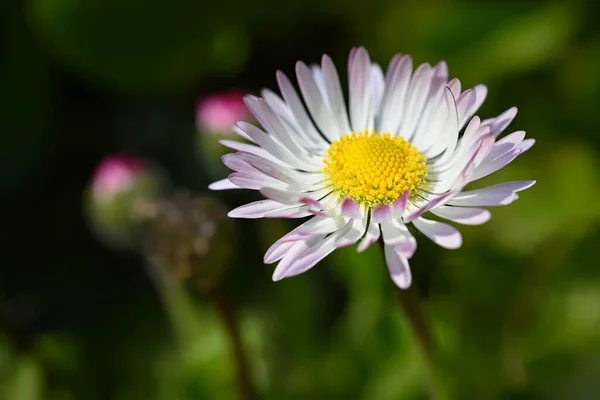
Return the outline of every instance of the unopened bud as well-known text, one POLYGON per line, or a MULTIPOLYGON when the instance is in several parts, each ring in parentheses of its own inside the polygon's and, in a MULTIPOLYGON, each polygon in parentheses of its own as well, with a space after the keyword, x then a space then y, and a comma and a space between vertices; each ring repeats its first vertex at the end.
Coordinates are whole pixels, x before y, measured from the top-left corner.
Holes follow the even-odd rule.
POLYGON ((134 205, 142 199, 153 199, 158 195, 162 186, 162 181, 157 170, 135 157, 127 155, 118 154, 106 157, 99 163, 91 180, 85 201, 86 215, 91 228, 101 241, 113 247, 126 248, 134 246, 139 239, 140 220, 133 211, 134 205))
POLYGON ((205 96, 198 100, 196 108, 196 121, 198 140, 201 155, 200 157, 210 175, 214 177, 227 175, 227 171, 220 160, 221 156, 230 151, 218 142, 222 139, 240 138, 234 133, 233 128, 235 123, 243 120, 250 121, 252 118, 243 100, 245 93, 238 90, 230 90, 219 93, 205 96))
POLYGON ((196 108, 196 123, 199 130, 207 134, 226 135, 231 135, 233 126, 237 121, 249 119, 250 115, 243 99, 246 93, 239 90, 230 90, 219 93, 208 95, 203 97, 198 100, 196 108))

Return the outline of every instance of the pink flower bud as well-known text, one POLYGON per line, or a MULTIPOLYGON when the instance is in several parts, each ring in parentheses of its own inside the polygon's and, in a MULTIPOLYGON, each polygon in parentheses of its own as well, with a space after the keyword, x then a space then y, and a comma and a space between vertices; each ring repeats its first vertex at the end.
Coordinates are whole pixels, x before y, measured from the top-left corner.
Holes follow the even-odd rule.
POLYGON ((243 120, 249 117, 249 112, 243 100, 245 93, 238 90, 231 90, 223 92, 205 96, 198 100, 196 108, 196 124, 198 128, 204 131, 212 133, 219 133, 230 132, 234 124, 238 121, 243 120))
POLYGON ((142 161, 132 156, 123 154, 115 154, 107 157, 102 160, 97 167, 93 176, 91 184, 92 195, 98 200, 105 200, 130 189, 134 184, 137 178, 144 170, 144 165, 142 161))
POLYGON ((89 189, 86 193, 84 205, 86 217, 90 227, 100 240, 110 246, 122 248, 130 248, 136 245, 138 240, 142 221, 137 212, 140 205, 156 199, 160 194, 164 183, 161 171, 154 166, 133 156, 121 154, 106 156, 98 165, 90 182, 89 189))

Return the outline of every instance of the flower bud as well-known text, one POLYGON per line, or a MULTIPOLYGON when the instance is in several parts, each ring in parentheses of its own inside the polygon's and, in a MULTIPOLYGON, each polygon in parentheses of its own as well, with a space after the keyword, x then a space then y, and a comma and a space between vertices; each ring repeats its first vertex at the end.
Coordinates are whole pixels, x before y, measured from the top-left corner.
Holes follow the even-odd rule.
POLYGON ((238 90, 230 90, 215 94, 206 96, 199 99, 196 108, 196 122, 198 129, 204 133, 222 135, 230 135, 234 124, 238 121, 249 118, 249 112, 243 100, 245 93, 238 90))
POLYGON ((213 177, 217 177, 227 173, 220 160, 221 156, 230 151, 218 142, 219 140, 226 139, 239 138, 232 129, 235 123, 242 120, 251 120, 251 116, 243 100, 245 93, 238 90, 230 90, 219 93, 205 96, 199 99, 196 108, 196 121, 198 140, 200 151, 200 157, 207 170, 208 174, 213 177))
POLYGON ((153 199, 159 194, 162 184, 158 171, 136 157, 120 154, 108 156, 99 163, 91 180, 85 201, 86 216, 90 226, 99 239, 109 246, 120 248, 130 248, 137 243, 139 235, 140 221, 134 212, 135 203, 143 199, 153 199))

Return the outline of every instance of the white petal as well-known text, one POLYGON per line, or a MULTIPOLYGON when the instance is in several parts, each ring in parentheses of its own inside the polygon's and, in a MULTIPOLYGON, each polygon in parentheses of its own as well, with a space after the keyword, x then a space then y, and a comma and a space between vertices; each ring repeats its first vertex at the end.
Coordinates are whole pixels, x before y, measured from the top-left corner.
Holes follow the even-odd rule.
POLYGON ((462 244, 462 237, 459 231, 451 225, 435 221, 425 219, 421 217, 413 221, 414 226, 426 236, 439 245, 448 249, 454 249, 459 248, 462 244))
POLYGON ((377 63, 373 63, 371 67, 371 87, 373 102, 372 109, 372 113, 375 117, 379 115, 381 103, 385 87, 385 82, 383 72, 381 68, 377 63))
POLYGON ((286 103, 294 117, 301 131, 306 134, 306 137, 316 145, 327 148, 327 143, 316 129, 305 109, 296 91, 286 75, 279 71, 277 71, 276 76, 282 95, 286 103))
POLYGON ((516 131, 504 137, 495 143, 492 150, 486 159, 493 160, 511 151, 517 147, 522 142, 525 137, 525 131, 516 131))
POLYGON ((459 79, 455 78, 453 78, 449 83, 448 81, 447 87, 452 91, 453 95, 455 98, 459 96, 461 92, 461 83, 459 79))
POLYGON ((320 164, 311 162, 311 161, 301 157, 299 159, 300 154, 293 154, 286 148, 275 141, 268 135, 257 127, 245 122, 238 122, 237 126, 249 135, 258 144, 264 149, 278 159, 298 169, 312 171, 319 171, 323 168, 320 164))
POLYGON ((505 166, 511 162, 521 153, 521 149, 516 149, 512 151, 491 161, 485 160, 476 168, 473 177, 471 178, 471 182, 489 175, 497 171, 505 166))
POLYGON ((405 101, 409 86, 412 69, 412 58, 407 55, 398 54, 391 60, 386 77, 385 91, 382 100, 380 116, 380 123, 378 129, 382 132, 397 132, 400 122, 404 115, 405 101))
POLYGON ((458 128, 460 129, 474 113, 474 110, 477 104, 477 93, 475 89, 469 89, 462 93, 456 100, 456 105, 458 116, 458 128))
POLYGON ((535 143, 535 139, 527 139, 517 146, 518 149, 521 150, 521 154, 530 149, 535 143))
POLYGON ((299 233, 316 234, 328 234, 336 231, 344 226, 345 222, 342 218, 332 217, 315 216, 308 221, 301 225, 296 229, 299 233))
POLYGON ((527 189, 534 185, 537 181, 528 180, 523 181, 516 181, 503 183, 479 189, 462 192, 455 196, 448 204, 471 206, 496 206, 509 204, 516 199, 514 193, 527 189))
POLYGON ((294 242, 287 252, 282 258, 275 270, 272 277, 273 281, 278 281, 286 277, 292 276, 290 270, 297 258, 307 250, 323 240, 324 235, 317 235, 309 237, 305 240, 294 242))
POLYGON ((228 179, 236 185, 242 188, 247 189, 258 190, 265 187, 269 187, 283 189, 288 185, 273 178, 269 177, 254 169, 249 169, 242 172, 236 172, 229 175, 228 179))
MULTIPOLYGON (((318 242, 312 246, 307 248, 299 255, 293 254, 294 258, 289 266, 285 266, 283 273, 277 276, 279 279, 300 274, 307 271, 332 252, 339 247, 339 242, 352 229, 352 222, 346 224, 343 228, 324 239, 318 242)), ((285 256, 282 262, 286 260, 285 256)))
POLYGON ((235 155, 246 162, 255 169, 269 176, 292 185, 304 185, 308 188, 312 188, 319 185, 324 179, 322 175, 317 173, 307 173, 294 170, 250 153, 239 152, 235 155))
POLYGON ((329 107, 323 98, 321 91, 315 81, 311 70, 302 62, 296 63, 296 72, 299 86, 309 111, 315 122, 326 138, 330 141, 334 141, 338 139, 340 134, 336 123, 334 119, 331 115, 329 107))
POLYGON ((432 74, 432 81, 423 112, 415 132, 411 139, 411 143, 420 149, 429 148, 441 134, 445 118, 444 101, 444 87, 447 83, 448 75, 447 66, 445 62, 441 62, 434 67, 432 74))
POLYGON ((386 262, 391 277, 394 283, 401 289, 406 289, 411 286, 412 277, 408 261, 406 257, 395 249, 393 246, 385 246, 385 254, 386 262))
POLYGON ((273 211, 283 210, 289 208, 289 206, 270 200, 262 200, 250 203, 236 208, 232 210, 227 215, 232 218, 246 218, 250 219, 259 218, 263 217, 266 213, 273 211))
POLYGON ((325 86, 323 75, 321 67, 317 64, 311 64, 310 67, 312 74, 314 80, 320 91, 324 101, 330 110, 330 103, 325 86))
POLYGON ((278 141, 295 155, 302 155, 302 158, 309 158, 306 149, 300 145, 291 133, 291 131, 286 128, 275 112, 271 108, 264 99, 258 99, 255 106, 258 106, 258 112, 262 113, 263 119, 264 120, 263 127, 272 135, 278 139, 278 141))
POLYGON ((416 127, 419 120, 428 95, 431 83, 432 69, 429 64, 421 64, 416 70, 412 79, 407 97, 407 101, 405 109, 406 111, 397 134, 408 140, 413 136, 416 127))
POLYGON ((352 219, 352 227, 350 231, 345 235, 339 239, 337 244, 337 248, 346 247, 352 245, 358 241, 362 237, 363 237, 367 229, 367 222, 366 218, 352 219))
POLYGON ((275 93, 268 89, 264 89, 260 92, 264 99, 274 112, 275 112, 297 141, 310 151, 314 151, 321 148, 321 146, 317 145, 313 139, 300 127, 295 117, 286 103, 275 93))
POLYGON ((332 60, 325 54, 322 58, 322 70, 323 78, 333 116, 336 117, 339 134, 349 133, 351 131, 346 108, 345 101, 342 90, 339 77, 335 66, 332 60))
POLYGON ((233 150, 242 151, 260 156, 261 157, 283 165, 290 165, 273 156, 264 149, 258 146, 250 144, 229 140, 220 140, 219 142, 224 146, 233 150))
POLYGON ((388 220, 381 222, 381 230, 384 242, 387 245, 397 245, 406 241, 411 237, 412 237, 407 228, 404 224, 400 223, 394 223, 394 220, 388 220))
POLYGON ((268 198, 283 204, 287 204, 292 205, 301 204, 303 199, 308 197, 312 198, 319 199, 323 197, 329 193, 332 189, 326 188, 322 189, 311 192, 299 192, 285 189, 281 189, 270 187, 264 187, 260 189, 261 194, 268 198))
POLYGON ((423 149, 423 152, 430 157, 433 157, 443 153, 443 154, 439 161, 441 164, 452 156, 457 144, 459 132, 459 118, 455 98, 450 88, 445 87, 444 95, 446 114, 443 135, 438 137, 438 142, 433 145, 430 149, 423 149))
POLYGON ((479 208, 455 207, 445 206, 441 206, 430 211, 434 214, 438 216, 452 221, 458 223, 468 225, 479 225, 488 221, 491 217, 491 213, 487 210, 479 208))
POLYGON ((501 188, 491 187, 463 192, 459 194, 448 202, 447 204, 457 206, 500 206, 509 204, 516 200, 518 197, 514 191, 501 188))
POLYGON ((207 187, 210 188, 208 189, 217 191, 220 190, 237 189, 241 189, 241 188, 230 181, 226 178, 212 183, 207 187))
POLYGON ((283 258, 291 249, 295 245, 295 241, 277 241, 268 249, 264 256, 263 260, 265 264, 270 264, 283 258))
POLYGON ((261 187, 260 191, 262 195, 281 204, 296 205, 301 203, 300 200, 301 198, 306 196, 306 194, 302 193, 285 190, 277 189, 269 187, 261 187))
POLYGON ((222 156, 221 159, 224 165, 234 171, 254 170, 252 166, 245 161, 241 159, 235 154, 230 153, 222 156))
POLYGON ((517 113, 517 107, 512 107, 500 115, 494 118, 482 121, 482 124, 486 125, 490 125, 492 132, 496 137, 500 135, 504 130, 513 120, 517 113))
POLYGON ((348 67, 349 85, 349 93, 350 119, 353 131, 358 132, 372 127, 372 124, 369 120, 370 114, 370 107, 372 107, 371 80, 371 64, 368 53, 363 47, 351 50, 348 67))
POLYGON ((493 137, 490 132, 490 128, 486 125, 482 126, 479 117, 475 116, 469 122, 462 137, 460 138, 453 155, 446 160, 437 160, 432 164, 437 171, 442 171, 450 169, 451 167, 461 163, 465 159, 469 159, 471 155, 470 153, 477 149, 477 144, 483 136, 488 135, 493 137))
MULTIPOLYGON (((479 109, 484 102, 487 96, 487 91, 488 93, 487 87, 484 85, 480 84, 474 87, 474 88, 476 92, 476 100, 474 106, 470 109, 468 113, 467 112, 466 120, 469 120, 479 109)), ((461 128, 462 130, 462 125, 461 128)))
MULTIPOLYGON (((484 102, 487 95, 487 86, 480 84, 471 89, 464 92, 457 98, 457 107, 459 110, 460 119, 460 123, 459 128, 462 129, 465 123, 470 120, 484 102), (467 99, 465 94, 472 90, 475 95, 473 99, 467 99), (461 99, 464 95, 465 99, 461 99)), ((469 93, 468 96, 472 96, 469 93)))
POLYGON ((277 243, 291 242, 305 239, 318 234, 327 234, 332 233, 344 226, 346 222, 341 218, 325 216, 314 216, 285 235, 276 242, 277 243))
POLYGON ((303 218, 308 217, 312 215, 312 213, 310 213, 305 205, 299 206, 288 206, 288 208, 281 210, 275 210, 264 213, 264 218, 277 218, 292 219, 303 218))
POLYGON ((379 224, 371 222, 368 227, 366 233, 364 237, 361 241, 357 248, 357 252, 362 252, 367 249, 370 245, 374 243, 379 239, 380 235, 380 231, 379 224))

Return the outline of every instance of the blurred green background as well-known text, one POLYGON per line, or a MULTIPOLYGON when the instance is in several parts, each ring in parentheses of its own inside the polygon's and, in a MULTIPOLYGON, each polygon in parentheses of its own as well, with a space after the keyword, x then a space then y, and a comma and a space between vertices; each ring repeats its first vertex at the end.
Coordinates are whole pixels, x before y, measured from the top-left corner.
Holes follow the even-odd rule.
MULTIPOLYGON (((523 129, 538 142, 531 151, 486 181, 535 179, 539 182, 508 208, 494 209, 491 222, 479 227, 461 227, 466 243, 457 251, 442 250, 422 237, 412 264, 415 283, 431 320, 448 399, 597 399, 600 392, 600 271, 598 260, 600 205, 600 8, 596 2, 488 1, 278 1, 112 0, 4 0, 0 5, 2 34, 0 62, 0 173, 2 242, 0 284, 0 400, 47 400, 94 399, 143 400, 238 399, 235 359, 217 302, 187 283, 160 284, 138 252, 110 249, 92 235, 84 219, 83 197, 96 163, 113 152, 136 154, 162 167, 172 186, 207 194, 206 185, 220 176, 206 161, 217 155, 198 151, 194 111, 196 99, 206 93, 235 88, 257 94, 261 87, 275 88, 275 69, 292 74, 295 61, 316 62, 327 52, 345 77, 347 53, 353 45, 365 45, 374 60, 385 66, 395 52, 410 53, 417 63, 447 60, 451 75, 460 78, 465 88, 485 82, 490 95, 478 114, 487 119, 515 105, 520 111, 508 132, 523 129)), ((262 265, 263 251, 295 222, 235 220, 226 245, 232 260, 221 282, 221 294, 235 310, 257 399, 428 399, 429 378, 377 246, 356 257, 354 248, 339 250, 307 274, 274 284, 270 278, 273 267, 262 265)), ((215 194, 229 209, 255 198, 256 194, 236 192, 215 194)), ((224 268, 217 261, 197 268, 224 268)))

